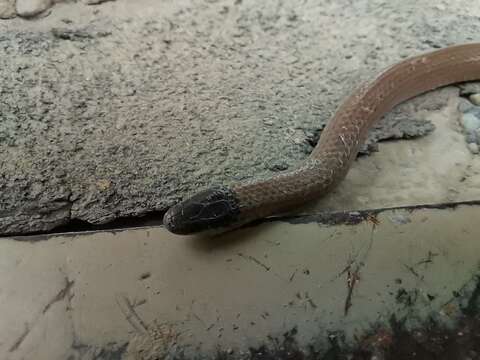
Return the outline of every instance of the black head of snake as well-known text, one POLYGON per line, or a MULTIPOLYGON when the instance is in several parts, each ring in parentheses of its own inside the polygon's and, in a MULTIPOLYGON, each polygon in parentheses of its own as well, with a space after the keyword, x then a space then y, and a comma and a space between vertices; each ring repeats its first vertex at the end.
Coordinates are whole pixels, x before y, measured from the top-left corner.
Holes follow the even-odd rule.
POLYGON ((172 207, 165 213, 163 222, 166 228, 173 233, 178 234, 189 234, 227 226, 236 220, 240 213, 238 201, 232 191, 226 188, 221 187, 204 190, 172 207))

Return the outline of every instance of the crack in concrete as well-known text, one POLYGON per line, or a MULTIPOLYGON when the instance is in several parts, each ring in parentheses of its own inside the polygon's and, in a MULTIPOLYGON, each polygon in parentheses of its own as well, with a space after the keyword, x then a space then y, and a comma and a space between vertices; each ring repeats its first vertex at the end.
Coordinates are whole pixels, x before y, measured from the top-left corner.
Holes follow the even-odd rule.
POLYGON ((241 253, 238 253, 237 255, 242 258, 252 262, 258 265, 263 268, 267 271, 270 271, 271 267, 270 267, 266 265, 262 262, 254 257, 250 255, 245 255, 241 253))
POLYGON ((148 334, 148 328, 146 324, 143 320, 138 314, 135 310, 127 295, 123 294, 118 294, 115 296, 115 300, 120 310, 124 316, 126 321, 139 333, 144 334, 148 334))
MULTIPOLYGON (((16 351, 27 337, 31 330, 37 323, 43 314, 44 315, 51 307, 51 306, 58 302, 63 300, 70 291, 74 284, 74 280, 70 281, 66 275, 65 278, 65 284, 63 288, 45 305, 41 311, 35 318, 29 326, 28 322, 25 326, 25 330, 22 333, 12 345, 9 350, 10 353, 16 351)), ((70 299, 67 300, 70 301, 70 299)))
POLYGON ((67 277, 65 279, 66 283, 64 287, 46 304, 42 311, 42 314, 44 314, 49 310, 52 305, 59 301, 63 300, 73 286, 74 284, 74 280, 70 281, 67 277))
MULTIPOLYGON (((480 200, 473 200, 469 201, 465 201, 445 203, 427 204, 423 204, 407 206, 389 207, 373 209, 331 212, 303 215, 295 215, 273 216, 244 225, 245 228, 256 226, 263 223, 278 222, 284 222, 292 224, 302 224, 315 223, 325 225, 356 225, 365 221, 373 223, 377 222, 376 216, 386 211, 403 210, 411 212, 419 210, 430 209, 454 209, 460 206, 480 206, 480 200)), ((95 225, 84 223, 77 226, 62 225, 54 231, 38 233, 14 234, 16 233, 6 234, 0 233, 0 238, 7 237, 10 239, 21 241, 38 241, 47 240, 53 236, 57 235, 61 235, 65 237, 72 236, 77 236, 79 232, 110 232, 114 233, 135 228, 149 226, 160 226, 163 212, 153 212, 141 217, 133 217, 118 219, 112 222, 101 225, 95 225)))
POLYGON ((20 335, 11 347, 10 346, 9 352, 13 352, 17 350, 23 342, 29 333, 30 331, 28 324, 27 325, 26 323, 24 332, 20 335))
POLYGON ((346 268, 337 277, 343 275, 346 271, 347 275, 347 294, 344 305, 344 316, 348 315, 349 311, 353 305, 353 301, 354 289, 360 280, 360 270, 366 265, 367 259, 371 251, 373 245, 374 237, 374 233, 378 222, 372 220, 372 228, 369 241, 368 246, 359 262, 358 259, 361 256, 362 248, 360 248, 356 255, 349 262, 346 268), (355 267, 352 271, 352 265, 355 265, 355 267))

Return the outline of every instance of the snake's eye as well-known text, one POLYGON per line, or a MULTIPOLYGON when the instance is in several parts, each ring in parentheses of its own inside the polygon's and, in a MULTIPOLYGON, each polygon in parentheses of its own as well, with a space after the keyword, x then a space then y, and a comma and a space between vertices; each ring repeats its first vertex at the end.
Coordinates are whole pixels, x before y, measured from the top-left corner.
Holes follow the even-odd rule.
POLYGON ((189 219, 195 219, 201 217, 202 212, 204 211, 205 207, 203 204, 197 203, 192 203, 187 206, 182 207, 182 216, 189 219))
POLYGON ((217 219, 221 217, 228 216, 231 212, 231 207, 229 203, 224 199, 215 201, 199 206, 199 204, 195 204, 194 207, 197 207, 198 211, 194 217, 194 218, 202 220, 213 220, 217 219))

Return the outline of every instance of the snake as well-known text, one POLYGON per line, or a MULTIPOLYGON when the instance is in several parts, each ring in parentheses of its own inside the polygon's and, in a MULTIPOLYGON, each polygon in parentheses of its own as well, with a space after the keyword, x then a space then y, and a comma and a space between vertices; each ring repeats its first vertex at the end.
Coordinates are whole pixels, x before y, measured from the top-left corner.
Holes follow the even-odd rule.
POLYGON ((170 207, 163 216, 163 223, 166 229, 175 234, 184 235, 213 231, 224 231, 236 228, 260 219, 283 213, 312 200, 319 198, 327 193, 344 179, 373 125, 396 106, 418 95, 446 86, 480 79, 480 43, 466 43, 437 49, 405 59, 383 70, 370 81, 365 81, 342 102, 323 130, 319 140, 309 156, 296 167, 264 179, 256 179, 235 183, 229 186, 214 186, 201 191, 170 207))

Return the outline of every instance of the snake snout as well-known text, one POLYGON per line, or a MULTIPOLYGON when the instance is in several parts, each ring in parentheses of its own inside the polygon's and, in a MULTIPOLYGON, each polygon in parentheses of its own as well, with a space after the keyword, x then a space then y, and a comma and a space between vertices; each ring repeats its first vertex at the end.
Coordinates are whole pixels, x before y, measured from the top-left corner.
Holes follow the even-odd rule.
POLYGON ((237 198, 232 190, 225 188, 213 188, 201 192, 173 206, 165 213, 163 221, 165 227, 172 233, 184 235, 230 225, 236 221, 240 212, 237 198))
POLYGON ((181 234, 181 222, 179 227, 178 218, 178 205, 176 205, 172 207, 164 214, 163 221, 163 223, 167 230, 168 230, 173 233, 177 234, 181 234))

